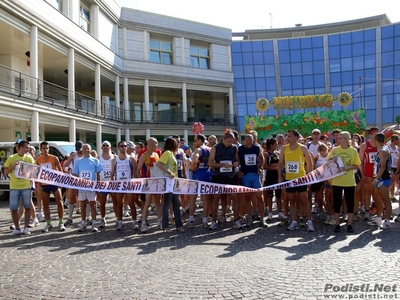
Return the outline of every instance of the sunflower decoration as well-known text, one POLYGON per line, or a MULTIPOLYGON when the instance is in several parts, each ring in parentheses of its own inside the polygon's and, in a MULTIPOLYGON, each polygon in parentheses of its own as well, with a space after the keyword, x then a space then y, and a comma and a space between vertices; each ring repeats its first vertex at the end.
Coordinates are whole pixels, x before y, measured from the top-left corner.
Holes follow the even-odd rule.
POLYGON ((263 114, 264 117, 264 113, 267 109, 268 110, 270 104, 268 100, 265 98, 259 98, 256 102, 256 106, 257 110, 261 111, 263 114))
POLYGON ((192 126, 192 133, 197 134, 195 135, 200 134, 204 132, 204 125, 200 122, 195 122, 192 126))
POLYGON ((2 159, 6 157, 6 151, 5 150, 1 150, 0 153, 0 159, 2 159))
POLYGON ((339 105, 343 106, 347 106, 351 104, 352 100, 353 100, 352 95, 346 92, 343 92, 339 94, 337 98, 339 105))

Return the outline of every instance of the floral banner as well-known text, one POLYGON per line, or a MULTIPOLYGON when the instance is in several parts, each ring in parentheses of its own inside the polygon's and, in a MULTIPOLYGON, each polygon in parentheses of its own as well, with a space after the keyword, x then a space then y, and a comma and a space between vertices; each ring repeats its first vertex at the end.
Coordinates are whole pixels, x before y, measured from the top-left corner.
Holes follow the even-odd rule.
POLYGON ((350 111, 346 110, 333 110, 316 113, 311 112, 303 113, 297 113, 292 115, 274 116, 246 116, 245 121, 245 128, 246 132, 253 130, 257 131, 259 139, 264 139, 280 133, 283 134, 292 129, 296 129, 304 136, 310 135, 313 129, 318 128, 322 133, 326 132, 330 132, 334 129, 338 129, 348 131, 351 133, 362 133, 365 129, 366 125, 365 114, 365 110, 350 111))

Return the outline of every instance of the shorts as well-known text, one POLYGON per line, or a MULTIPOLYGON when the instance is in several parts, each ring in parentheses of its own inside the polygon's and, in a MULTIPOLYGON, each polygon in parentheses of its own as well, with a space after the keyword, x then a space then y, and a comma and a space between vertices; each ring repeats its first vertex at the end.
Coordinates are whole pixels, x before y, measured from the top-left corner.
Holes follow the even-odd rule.
POLYGON ((214 175, 212 178, 212 182, 215 183, 221 184, 238 185, 238 178, 236 175, 232 177, 228 176, 218 175, 214 175))
POLYGON ((267 193, 268 197, 272 198, 274 195, 274 191, 275 193, 275 197, 279 199, 280 197, 281 199, 282 189, 275 189, 273 190, 267 190, 267 193))
POLYGON ((86 201, 84 200, 92 201, 96 201, 97 195, 98 194, 94 191, 84 190, 78 190, 78 201, 86 201))
POLYGON ((24 208, 29 209, 31 206, 31 190, 29 189, 25 189, 21 190, 10 190, 10 196, 9 200, 10 208, 11 211, 17 211, 19 207, 20 199, 22 199, 23 204, 24 208))
POLYGON ((194 180, 204 181, 207 182, 211 182, 211 175, 209 169, 198 169, 193 173, 192 178, 194 180))
POLYGON ((391 179, 386 179, 388 180, 379 180, 376 185, 377 189, 378 188, 382 186, 384 186, 389 187, 391 182, 391 179))
POLYGON ((325 182, 326 181, 320 181, 322 182, 318 182, 311 185, 311 191, 314 192, 320 191, 321 187, 324 186, 325 182))
POLYGON ((307 184, 302 186, 287 188, 286 187, 286 192, 289 193, 294 193, 299 192, 299 193, 303 192, 307 192, 308 188, 307 184))
POLYGON ((260 176, 256 173, 248 173, 242 177, 241 180, 242 185, 246 187, 253 188, 261 188, 261 183, 260 176))
POLYGON ((51 193, 55 193, 59 188, 58 186, 52 185, 42 185, 42 191, 49 194, 51 193))

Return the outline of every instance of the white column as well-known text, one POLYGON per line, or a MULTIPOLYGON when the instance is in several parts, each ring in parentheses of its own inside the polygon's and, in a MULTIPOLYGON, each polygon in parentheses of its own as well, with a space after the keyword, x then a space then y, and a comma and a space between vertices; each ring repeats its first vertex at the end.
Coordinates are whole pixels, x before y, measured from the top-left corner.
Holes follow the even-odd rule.
POLYGON ((158 111, 158 104, 157 89, 155 86, 153 89, 153 122, 157 122, 159 120, 158 111))
POLYGON ((118 144, 119 141, 121 141, 121 130, 122 129, 118 128, 116 134, 116 143, 118 144))
POLYGON ((74 54, 74 50, 73 48, 69 48, 68 59, 68 106, 71 108, 75 108, 76 103, 75 102, 75 79, 74 54))
POLYGON ((93 5, 90 5, 90 31, 91 35, 97 39, 98 39, 99 35, 99 6, 95 4, 91 4, 93 5))
POLYGON ((188 118, 187 109, 187 96, 186 83, 182 83, 182 108, 183 122, 187 122, 187 116, 188 118))
POLYGON ((148 33, 147 31, 143 31, 143 53, 144 61, 149 61, 149 57, 148 44, 149 43, 148 38, 148 33))
POLYGON ((77 142, 76 141, 76 121, 75 119, 71 119, 69 129, 69 141, 73 143, 77 142))
POLYGON ((230 115, 229 116, 229 120, 230 124, 233 124, 234 120, 234 115, 233 98, 233 90, 231 86, 229 89, 229 111, 230 115))
POLYGON ((181 65, 184 66, 185 66, 185 41, 184 37, 181 37, 181 65))
POLYGON ((114 50, 117 55, 121 54, 119 52, 119 28, 118 24, 116 24, 114 25, 115 37, 115 50, 114 50))
POLYGON ((115 116, 117 117, 118 121, 119 119, 123 119, 124 116, 121 114, 120 105, 120 77, 117 75, 116 74, 115 81, 115 87, 114 85, 115 92, 114 90, 115 98, 115 116))
POLYGON ((231 46, 228 46, 228 51, 227 55, 228 59, 228 71, 231 72, 232 72, 232 59, 231 50, 231 46))
POLYGON ((32 96, 35 97, 39 94, 38 91, 38 79, 39 75, 38 70, 39 69, 38 62, 38 30, 37 26, 33 25, 32 27, 31 25, 30 40, 30 74, 32 78, 32 83, 31 81, 32 86, 30 87, 31 89, 32 96))
POLYGON ((125 129, 125 138, 124 138, 127 143, 130 139, 130 130, 129 129, 125 129))
POLYGON ((101 148, 102 142, 102 125, 100 124, 98 124, 96 130, 96 149, 99 155, 101 153, 99 152, 101 148))
POLYGON ((95 105, 96 110, 96 114, 100 116, 102 114, 101 95, 101 87, 100 68, 100 64, 96 64, 95 67, 95 99, 96 107, 95 105))
POLYGON ((186 129, 184 129, 184 133, 183 136, 186 141, 187 145, 189 145, 188 136, 188 130, 186 129))
POLYGON ((151 136, 151 134, 150 129, 146 129, 146 142, 151 136))
POLYGON ((130 119, 129 102, 128 85, 128 78, 124 78, 123 81, 123 86, 124 92, 123 90, 124 102, 125 118, 125 122, 128 121, 130 121, 131 117, 130 119))
POLYGON ((68 1, 64 1, 63 4, 67 2, 69 7, 68 8, 68 17, 75 23, 79 25, 79 18, 80 0, 70 0, 68 1))
POLYGON ((108 96, 103 96, 102 98, 103 108, 104 106, 103 114, 107 119, 110 115, 110 100, 108 96))
POLYGON ((31 123, 31 130, 30 128, 31 136, 31 141, 39 141, 39 113, 38 111, 34 111, 32 112, 31 123))
POLYGON ((123 45, 122 50, 123 48, 123 58, 127 59, 127 30, 125 26, 122 31, 122 36, 123 34, 122 39, 123 45))
POLYGON ((144 119, 146 121, 150 121, 150 115, 149 94, 149 80, 145 78, 144 83, 144 119))

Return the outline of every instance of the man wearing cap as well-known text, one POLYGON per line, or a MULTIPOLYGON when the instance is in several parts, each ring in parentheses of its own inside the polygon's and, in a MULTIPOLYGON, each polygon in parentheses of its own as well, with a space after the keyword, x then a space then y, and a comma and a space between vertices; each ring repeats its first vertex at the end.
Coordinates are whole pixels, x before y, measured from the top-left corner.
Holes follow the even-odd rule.
MULTIPOLYGON (((98 159, 91 156, 91 146, 88 144, 83 144, 82 149, 83 156, 81 159, 77 160, 72 171, 72 174, 83 179, 95 181, 99 181, 100 177, 100 173, 103 169, 98 159)), ((98 228, 96 226, 96 192, 88 190, 78 190, 78 199, 81 203, 81 207, 82 211, 81 216, 82 223, 78 232, 82 232, 86 230, 86 216, 87 202, 89 202, 90 206, 92 221, 92 232, 98 232, 98 228)))
POLYGON ((208 145, 206 145, 210 148, 211 148, 218 143, 218 140, 216 136, 214 135, 210 135, 207 140, 208 141, 208 145))
MULTIPOLYGON (((307 143, 307 147, 310 153, 312 154, 313 164, 314 165, 318 158, 319 152, 318 153, 318 148, 322 142, 320 141, 321 131, 318 129, 313 129, 312 132, 311 141, 307 143)), ((310 207, 312 207, 312 192, 316 192, 317 191, 321 188, 321 185, 322 184, 318 183, 310 187, 308 190, 308 199, 310 207)), ((313 210, 312 209, 313 213, 317 213, 318 211, 318 203, 317 202, 313 210)), ((321 210, 322 208, 323 207, 319 207, 321 210)))
POLYGON ((15 177, 15 170, 22 160, 22 162, 26 162, 31 164, 35 164, 35 161, 33 157, 27 154, 29 147, 29 141, 20 141, 17 148, 18 153, 9 156, 4 165, 4 174, 9 175, 10 179, 10 207, 12 219, 15 227, 11 235, 17 235, 21 233, 18 215, 18 209, 21 198, 25 209, 25 227, 23 233, 28 235, 30 234, 29 227, 29 223, 31 212, 31 184, 30 180, 23 179, 15 177))
MULTIPOLYGON (((76 151, 70 154, 70 155, 64 164, 64 171, 71 173, 71 172, 74 168, 75 165, 79 159, 83 158, 83 151, 82 153, 83 142, 78 140, 75 144, 75 149, 76 151)), ((73 222, 72 216, 77 198, 78 194, 78 190, 70 188, 69 190, 68 188, 68 200, 69 204, 68 209, 68 220, 63 224, 66 225, 71 225, 73 222)))
MULTIPOLYGON (((239 165, 238 149, 236 145, 232 145, 235 143, 235 139, 234 135, 230 130, 224 134, 224 138, 222 142, 211 148, 208 164, 212 168, 216 171, 212 178, 212 182, 220 184, 237 185, 238 183, 238 178, 236 173, 236 169, 239 165)), ((209 228, 211 230, 215 230, 217 227, 216 221, 218 210, 218 201, 220 198, 220 194, 212 194, 212 223, 209 228)), ((234 209, 234 218, 237 219, 239 214, 238 209, 234 209)), ((235 202, 233 206, 236 206, 235 202)))
MULTIPOLYGON (((100 173, 100 181, 111 181, 111 163, 115 156, 111 151, 111 145, 109 141, 103 141, 102 146, 102 152, 99 159, 103 170, 100 173)), ((105 228, 106 224, 105 213, 106 215, 106 208, 107 198, 108 192, 98 192, 98 198, 100 205, 100 216, 101 214, 100 228, 105 228)), ((113 202, 113 208, 115 212, 115 194, 111 193, 111 197, 113 202)))

